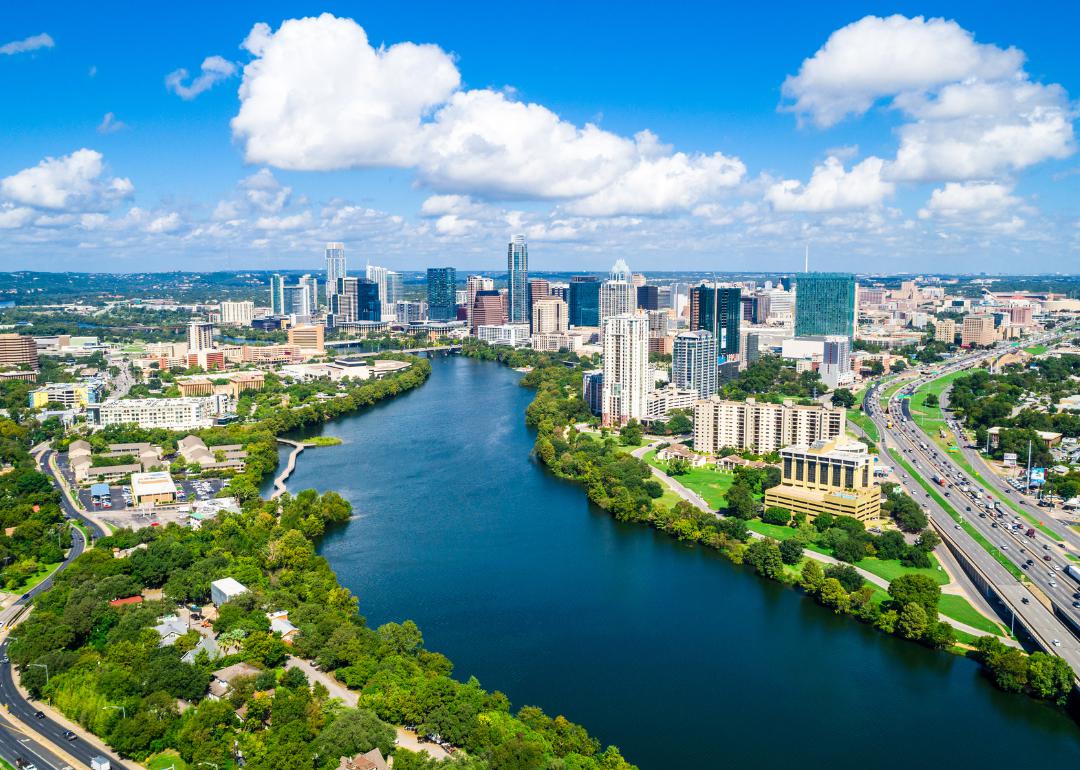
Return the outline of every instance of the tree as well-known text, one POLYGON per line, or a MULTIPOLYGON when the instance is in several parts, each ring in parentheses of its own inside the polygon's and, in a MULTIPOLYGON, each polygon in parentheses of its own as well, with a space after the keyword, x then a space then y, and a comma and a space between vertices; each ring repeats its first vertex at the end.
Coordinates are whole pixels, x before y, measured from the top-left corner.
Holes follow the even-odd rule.
POLYGON ((689 460, 681 457, 673 457, 667 461, 667 473, 672 476, 683 475, 687 473, 691 470, 691 466, 689 460))
POLYGON ((642 426, 636 419, 632 419, 620 430, 620 443, 625 446, 637 446, 641 443, 644 433, 642 426))
POLYGON ((848 593, 843 587, 837 579, 833 578, 825 578, 818 594, 818 598, 821 604, 832 609, 838 614, 845 612, 848 608, 850 599, 848 593))
POLYGON ((839 388, 831 395, 831 402, 833 406, 846 408, 847 409, 851 408, 856 404, 856 399, 853 393, 848 388, 839 388))
POLYGON ((815 559, 807 559, 802 568, 800 578, 800 586, 809 593, 815 594, 820 590, 825 579, 821 565, 815 559))
POLYGON ((1073 686, 1074 673, 1070 665, 1060 657, 1039 652, 1031 653, 1028 662, 1028 685, 1033 694, 1041 698, 1053 701, 1059 705, 1064 705, 1067 700, 1073 686))
POLYGON ((914 544, 916 548, 924 552, 928 553, 934 550, 942 541, 939 535, 933 529, 927 528, 920 532, 914 544))
POLYGON ((779 547, 780 555, 784 564, 791 565, 797 565, 802 558, 803 552, 803 545, 797 538, 793 537, 781 541, 779 547))
POLYGON ((753 518, 756 510, 756 505, 751 491, 745 484, 736 482, 729 489, 727 495, 728 510, 730 514, 740 519, 749 520, 753 518))
POLYGON ((849 565, 830 565, 824 569, 824 574, 826 578, 833 578, 839 581, 846 591, 853 592, 861 588, 865 582, 864 579, 855 568, 849 565))
POLYGON ((782 507, 774 506, 765 510, 762 515, 762 521, 766 523, 775 525, 786 526, 791 522, 791 510, 782 507))
POLYGON ((901 609, 912 603, 918 604, 923 608, 925 616, 930 619, 936 620, 938 613, 938 604, 941 593, 940 587, 928 576, 921 574, 906 574, 897 578, 890 583, 888 591, 894 602, 901 609))
POLYGON ((920 639, 926 634, 929 621, 927 613, 919 603, 913 601, 902 606, 897 622, 897 631, 905 638, 913 640, 920 639))
POLYGON ((778 579, 783 573, 783 561, 779 547, 776 541, 768 538, 760 538, 751 543, 747 549, 745 561, 753 566, 756 572, 772 579, 778 579))
POLYGON ((320 767, 337 767, 338 759, 343 756, 350 757, 369 751, 377 747, 384 755, 388 755, 394 747, 396 734, 394 728, 381 720, 372 712, 364 709, 345 709, 327 726, 321 732, 311 746, 312 751, 320 756, 320 767))
POLYGON ((666 426, 668 432, 674 435, 689 433, 693 430, 693 424, 691 418, 682 410, 674 410, 670 415, 667 421, 666 426))

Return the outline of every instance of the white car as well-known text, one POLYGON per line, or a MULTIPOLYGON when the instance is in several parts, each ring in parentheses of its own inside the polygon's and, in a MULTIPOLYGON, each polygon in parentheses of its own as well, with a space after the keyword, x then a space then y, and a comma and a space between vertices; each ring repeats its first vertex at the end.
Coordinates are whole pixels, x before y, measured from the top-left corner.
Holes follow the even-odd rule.
POLYGON ((1059 647, 1061 646, 1061 642, 1057 639, 1052 639, 1052 643, 1055 647, 1059 647))

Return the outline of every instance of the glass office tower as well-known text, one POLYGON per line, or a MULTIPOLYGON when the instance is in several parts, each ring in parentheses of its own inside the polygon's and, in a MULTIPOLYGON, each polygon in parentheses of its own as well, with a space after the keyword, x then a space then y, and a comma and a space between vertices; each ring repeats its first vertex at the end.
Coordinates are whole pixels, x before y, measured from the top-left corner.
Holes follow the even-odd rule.
POLYGON ((810 272, 797 275, 795 303, 795 333, 797 337, 839 335, 852 338, 855 330, 856 308, 856 285, 854 275, 846 273, 820 273, 810 272))
POLYGON ((456 319, 456 269, 451 267, 427 268, 427 290, 429 319, 433 321, 447 321, 456 319))
POLYGON ((573 276, 570 281, 568 289, 569 322, 570 326, 599 327, 599 301, 601 284, 597 276, 573 276))

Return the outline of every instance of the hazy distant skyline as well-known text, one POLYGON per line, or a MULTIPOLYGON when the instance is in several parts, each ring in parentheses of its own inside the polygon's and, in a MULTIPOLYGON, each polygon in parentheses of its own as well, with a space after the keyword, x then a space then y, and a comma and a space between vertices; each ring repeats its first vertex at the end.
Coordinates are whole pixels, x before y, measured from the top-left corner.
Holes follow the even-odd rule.
POLYGON ((427 2, 364 7, 341 3, 193 4, 181 8, 82 6, 9 9, 0 44, 4 149, 0 155, 0 269, 136 272, 144 270, 319 269, 324 241, 343 241, 353 270, 366 262, 409 271, 440 264, 497 272, 512 233, 527 234, 533 271, 603 271, 621 256, 637 271, 799 271, 809 242, 812 269, 861 272, 1074 273, 1080 265, 1080 165, 1076 157, 1074 96, 1080 89, 1072 41, 1080 13, 1074 6, 994 10, 973 1, 933 5, 845 3, 739 8, 606 9, 555 3, 533 8, 481 2, 461 9, 427 2))

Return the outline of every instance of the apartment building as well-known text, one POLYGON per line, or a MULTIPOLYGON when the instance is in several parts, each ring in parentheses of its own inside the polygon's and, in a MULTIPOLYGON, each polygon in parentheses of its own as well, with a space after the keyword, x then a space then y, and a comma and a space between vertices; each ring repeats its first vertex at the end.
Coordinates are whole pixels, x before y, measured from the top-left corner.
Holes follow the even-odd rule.
POLYGON ((969 315, 964 318, 961 334, 961 343, 964 347, 993 345, 998 339, 992 315, 969 315))
POLYGON ((762 402, 750 397, 744 402, 725 400, 717 396, 697 401, 694 406, 694 446, 697 451, 712 454, 720 454, 722 449, 729 448, 765 453, 795 444, 809 444, 842 436, 845 430, 846 414, 844 410, 821 405, 805 406, 786 400, 779 404, 762 402))
POLYGON ((97 427, 124 424, 136 424, 143 428, 163 428, 171 430, 194 430, 212 426, 216 418, 227 413, 229 400, 224 394, 196 397, 127 399, 110 401, 100 404, 92 404, 87 407, 88 423, 97 427))

